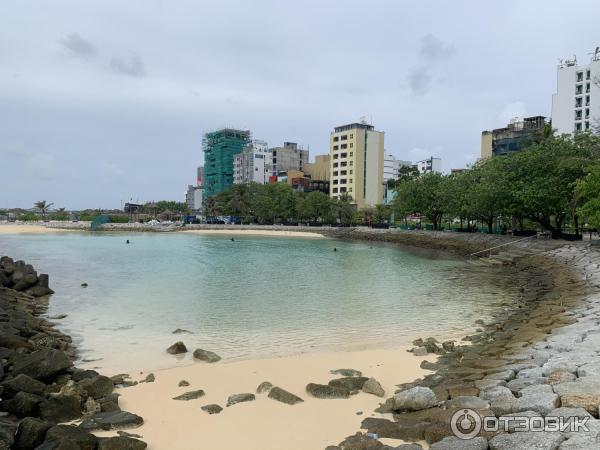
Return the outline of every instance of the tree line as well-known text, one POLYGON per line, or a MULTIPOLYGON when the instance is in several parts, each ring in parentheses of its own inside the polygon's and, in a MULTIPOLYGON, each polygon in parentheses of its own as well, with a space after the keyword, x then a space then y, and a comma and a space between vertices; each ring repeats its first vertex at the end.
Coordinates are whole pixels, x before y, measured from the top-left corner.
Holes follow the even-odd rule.
POLYGON ((490 233, 498 226, 520 230, 526 227, 541 227, 559 238, 568 227, 578 233, 582 226, 595 228, 600 227, 600 137, 587 133, 579 133, 574 136, 555 136, 551 134, 532 144, 523 151, 482 161, 474 167, 461 173, 448 175, 436 174, 412 175, 398 181, 395 186, 396 195, 392 207, 400 216, 419 215, 431 221, 434 229, 440 229, 444 220, 466 224, 467 228, 478 221, 484 224, 490 233))

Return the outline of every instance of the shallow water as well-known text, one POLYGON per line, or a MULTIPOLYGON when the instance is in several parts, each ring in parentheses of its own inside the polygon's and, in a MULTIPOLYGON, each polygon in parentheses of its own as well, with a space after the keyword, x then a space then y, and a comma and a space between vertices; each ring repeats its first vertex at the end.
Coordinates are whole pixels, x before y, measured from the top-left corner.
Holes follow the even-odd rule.
POLYGON ((48 315, 69 314, 59 322, 62 330, 73 337, 84 363, 110 371, 151 370, 190 362, 190 356, 179 360, 163 350, 177 340, 183 340, 191 351, 197 347, 215 351, 225 358, 253 358, 321 350, 333 350, 375 346, 397 346, 407 344, 418 336, 460 334, 478 318, 487 318, 517 292, 495 268, 482 268, 439 254, 422 255, 395 247, 321 239, 270 237, 214 236, 177 233, 97 234, 75 233, 0 235, 0 253, 30 262, 38 271, 50 274, 51 287, 56 291, 51 300, 48 315), (192 334, 171 334, 177 328, 189 330, 192 334))

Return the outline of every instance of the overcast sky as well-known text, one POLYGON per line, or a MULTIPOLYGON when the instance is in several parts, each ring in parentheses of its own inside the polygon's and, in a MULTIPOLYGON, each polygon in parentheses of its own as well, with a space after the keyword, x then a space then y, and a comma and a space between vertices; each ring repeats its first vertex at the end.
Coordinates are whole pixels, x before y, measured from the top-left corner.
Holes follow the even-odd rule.
POLYGON ((415 161, 431 155, 441 157, 444 171, 473 163, 478 156, 481 130, 502 127, 513 116, 550 114, 552 94, 555 90, 557 59, 577 55, 580 62, 588 62, 590 52, 599 42, 600 1, 585 1, 346 1, 232 1, 78 0, 66 1, 2 0, 0 8, 0 207, 29 207, 42 198, 66 208, 120 207, 122 201, 184 199, 185 187, 195 181, 195 168, 203 162, 201 143, 203 132, 225 126, 250 129, 254 136, 275 146, 289 140, 309 146, 311 155, 327 153, 331 128, 365 117, 385 134, 385 149, 399 158, 415 161))

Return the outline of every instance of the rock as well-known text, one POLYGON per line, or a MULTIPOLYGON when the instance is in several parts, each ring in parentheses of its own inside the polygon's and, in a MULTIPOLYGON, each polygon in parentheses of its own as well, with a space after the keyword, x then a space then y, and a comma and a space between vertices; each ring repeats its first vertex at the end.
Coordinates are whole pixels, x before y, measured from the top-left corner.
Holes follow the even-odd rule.
POLYGON ((554 417, 561 417, 565 418, 574 417, 582 418, 587 417, 592 418, 592 415, 583 408, 560 407, 550 411, 547 416, 554 417))
POLYGON ((189 334, 193 334, 192 332, 185 329, 177 328, 171 333, 174 334, 183 334, 181 333, 189 334))
POLYGON ((420 347, 414 347, 416 348, 412 349, 412 353, 416 356, 425 356, 429 353, 426 348, 427 347, 422 346, 420 347))
POLYGON ((184 343, 180 341, 178 341, 169 347, 167 350, 168 354, 174 354, 172 355, 185 353, 188 351, 184 343))
POLYGON ((522 411, 534 411, 541 415, 546 416, 551 411, 560 405, 559 396, 553 393, 546 393, 544 394, 533 394, 524 396, 518 399, 517 408, 512 411, 516 413, 522 411))
POLYGON ((260 383, 256 390, 257 394, 259 394, 270 391, 273 386, 272 383, 268 382, 269 381, 265 381, 261 383, 260 383))
POLYGON ((45 380, 61 373, 72 366, 71 360, 63 351, 50 348, 45 348, 29 354, 23 355, 14 362, 12 373, 15 377, 21 373, 37 380, 45 380))
POLYGON ((193 390, 195 391, 190 391, 182 394, 172 398, 174 399, 172 400, 178 400, 185 401, 194 400, 203 397, 206 393, 202 390, 193 390))
POLYGON ((8 449, 8 446, 13 443, 14 436, 17 431, 18 424, 14 420, 4 417, 0 417, 0 450, 8 449), (4 444, 4 447, 1 445, 4 444))
POLYGON ((528 395, 542 394, 546 394, 553 393, 553 391, 552 386, 545 384, 541 385, 534 385, 523 388, 520 392, 519 390, 519 395, 522 397, 528 395))
POLYGON ((479 380, 476 380, 474 383, 475 387, 481 390, 483 390, 494 387, 501 386, 506 386, 507 382, 503 380, 500 380, 483 379, 479 380))
POLYGON ((52 424, 48 422, 32 417, 25 417, 19 424, 11 449, 16 450, 27 450, 34 449, 44 441, 47 430, 51 428, 52 424))
POLYGON ((79 382, 78 384, 87 394, 89 396, 95 399, 106 396, 112 393, 114 387, 111 379, 105 376, 99 375, 93 378, 87 378, 79 382))
POLYGON ((534 385, 539 384, 545 384, 547 378, 522 378, 518 379, 512 380, 508 382, 507 386, 513 393, 517 393, 524 388, 534 385))
POLYGON ((228 397, 227 404, 226 406, 228 407, 238 403, 244 402, 253 401, 256 399, 255 395, 251 393, 243 393, 239 394, 235 394, 228 397))
POLYGON ((209 405, 202 406, 201 409, 209 414, 219 414, 223 409, 222 407, 216 404, 207 404, 209 405))
POLYGON ((137 439, 141 439, 143 436, 133 433, 129 433, 125 431, 120 430, 116 432, 118 436, 135 438, 137 439))
POLYGON ((600 405, 600 381, 592 377, 585 377, 572 382, 561 383, 553 385, 554 390, 560 397, 561 406, 566 407, 584 408, 593 415, 598 414, 598 409, 600 405))
POLYGON ((146 449, 147 445, 145 442, 129 437, 115 436, 117 437, 111 437, 99 438, 97 450, 142 450, 146 449))
POLYGON ((82 414, 81 406, 82 398, 76 395, 51 395, 48 399, 42 402, 40 406, 40 417, 45 420, 56 423, 69 421, 79 418, 82 414))
POLYGON ((352 369, 335 369, 337 370, 332 370, 331 369, 330 374, 339 375, 346 377, 354 377, 354 376, 358 377, 362 376, 362 372, 352 369))
POLYGON ((329 381, 328 385, 335 387, 343 387, 353 392, 361 390, 364 384, 369 378, 363 377, 344 377, 335 379, 329 381))
POLYGON ((573 373, 561 371, 557 371, 548 376, 545 381, 548 384, 553 385, 559 383, 574 381, 576 380, 576 376, 573 373))
POLYGON ((269 391, 268 397, 274 400, 291 405, 301 402, 303 402, 303 399, 279 387, 275 386, 269 391))
POLYGON ((412 444, 403 444, 394 448, 394 450, 423 450, 423 448, 420 444, 414 443, 410 443, 412 444))
POLYGON ((74 442, 67 440, 63 440, 59 441, 55 440, 46 441, 36 448, 35 450, 80 450, 80 447, 74 442))
POLYGON ((350 390, 344 387, 325 385, 313 383, 309 383, 306 387, 306 391, 314 397, 324 399, 344 399, 350 397, 350 390))
POLYGON ((431 389, 426 387, 419 387, 419 386, 401 392, 394 395, 394 410, 416 411, 436 406, 438 403, 437 397, 431 389))
POLYGON ((61 320, 66 318, 69 316, 66 314, 59 314, 61 315, 50 316, 49 319, 52 320, 61 320))
POLYGON ((135 414, 124 411, 116 411, 112 412, 103 412, 97 413, 90 417, 83 420, 79 427, 88 431, 105 430, 128 428, 138 427, 143 424, 143 418, 135 414))
POLYGON ((358 432, 354 435, 348 437, 337 446, 341 450, 385 450, 383 444, 376 439, 367 435, 358 432))
POLYGON ((600 362, 596 363, 591 363, 585 364, 581 366, 577 369, 577 376, 581 378, 582 377, 600 377, 600 362))
POLYGON ((454 351, 455 347, 455 341, 449 340, 448 341, 444 341, 442 344, 442 348, 448 352, 450 352, 454 351))
POLYGON ((440 441, 430 445, 429 450, 488 450, 488 442, 486 438, 482 437, 476 437, 472 439, 468 440, 464 440, 454 436, 448 436, 440 441))
MULTIPOLYGON (((71 378, 74 382, 78 382, 83 380, 86 379, 92 379, 99 375, 99 373, 94 370, 89 370, 73 369, 73 372, 71 378)), ((111 381, 113 380, 113 377, 110 377, 111 381)))
POLYGON ((221 358, 220 356, 215 353, 214 352, 201 349, 196 349, 193 353, 194 358, 205 362, 212 363, 218 362, 221 358))
POLYGON ((506 387, 500 386, 496 386, 480 391, 479 397, 485 400, 491 401, 496 400, 502 398, 506 398, 513 399, 514 396, 511 390, 506 387))
POLYGON ((520 378, 539 378, 543 376, 543 371, 541 367, 534 367, 536 368, 524 369, 517 373, 517 379, 520 378))
POLYGON ((509 369, 510 370, 505 370, 494 373, 491 373, 484 378, 485 379, 496 380, 503 380, 508 382, 509 381, 514 379, 515 377, 515 373, 513 370, 509 369))
POLYGON ((19 392, 11 399, 1 403, 4 410, 13 414, 21 418, 29 416, 37 416, 39 412, 39 406, 43 399, 42 397, 25 392, 19 392))
POLYGON ((189 382, 185 380, 181 380, 180 382, 179 380, 178 387, 186 387, 190 385, 190 383, 189 382))
POLYGON ((118 403, 119 393, 113 393, 108 396, 97 399, 97 403, 101 406, 100 407, 101 412, 105 412, 120 411, 120 408, 118 403))
POLYGON ((490 401, 478 397, 472 396, 459 396, 461 397, 456 397, 448 401, 444 404, 449 408, 457 409, 457 408, 480 409, 486 409, 490 407, 490 401))
MULTIPOLYGON (((70 442, 77 445, 75 448, 82 450, 95 450, 96 448, 98 439, 93 435, 80 428, 67 425, 57 425, 52 427, 47 431, 45 442, 55 441, 60 443, 63 442, 70 442)), ((50 448, 57 448, 55 447, 47 447, 50 448)))
POLYGON ((489 442, 490 450, 514 450, 518 449, 541 450, 554 450, 558 449, 564 438, 560 433, 550 432, 518 432, 509 434, 505 433, 494 436, 489 442))
POLYGON ((151 373, 147 375, 143 381, 147 383, 150 383, 155 381, 155 377, 153 373, 151 373))
POLYGON ((43 383, 28 376, 24 374, 20 374, 12 378, 8 379, 1 383, 1 385, 5 392, 14 394, 20 392, 25 392, 36 395, 43 395, 45 392, 47 386, 43 383))
POLYGON ((370 378, 363 384, 362 389, 363 392, 375 395, 379 397, 384 397, 385 393, 385 392, 380 383, 374 378, 370 378))

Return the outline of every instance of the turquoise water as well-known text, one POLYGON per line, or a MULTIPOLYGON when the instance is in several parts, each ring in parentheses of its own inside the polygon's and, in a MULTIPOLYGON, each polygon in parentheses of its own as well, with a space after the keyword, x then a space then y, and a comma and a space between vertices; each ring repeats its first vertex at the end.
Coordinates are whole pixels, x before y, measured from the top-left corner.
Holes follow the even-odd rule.
POLYGON ((393 247, 324 239, 236 236, 233 242, 228 236, 148 233, 128 234, 55 233, 44 234, 0 235, 0 252, 31 263, 40 272, 49 272, 51 285, 56 292, 51 299, 48 315, 68 314, 59 322, 62 330, 71 335, 78 346, 81 359, 90 366, 113 371, 160 368, 188 362, 166 354, 164 349, 177 340, 183 340, 191 351, 197 347, 215 351, 225 358, 265 357, 311 351, 343 349, 367 346, 395 346, 407 344, 417 336, 460 334, 478 318, 490 316, 514 291, 491 269, 475 268, 465 262, 434 254, 425 256, 393 247), (194 334, 171 334, 177 328, 189 330, 194 334), (90 287, 81 288, 83 281, 90 287))

